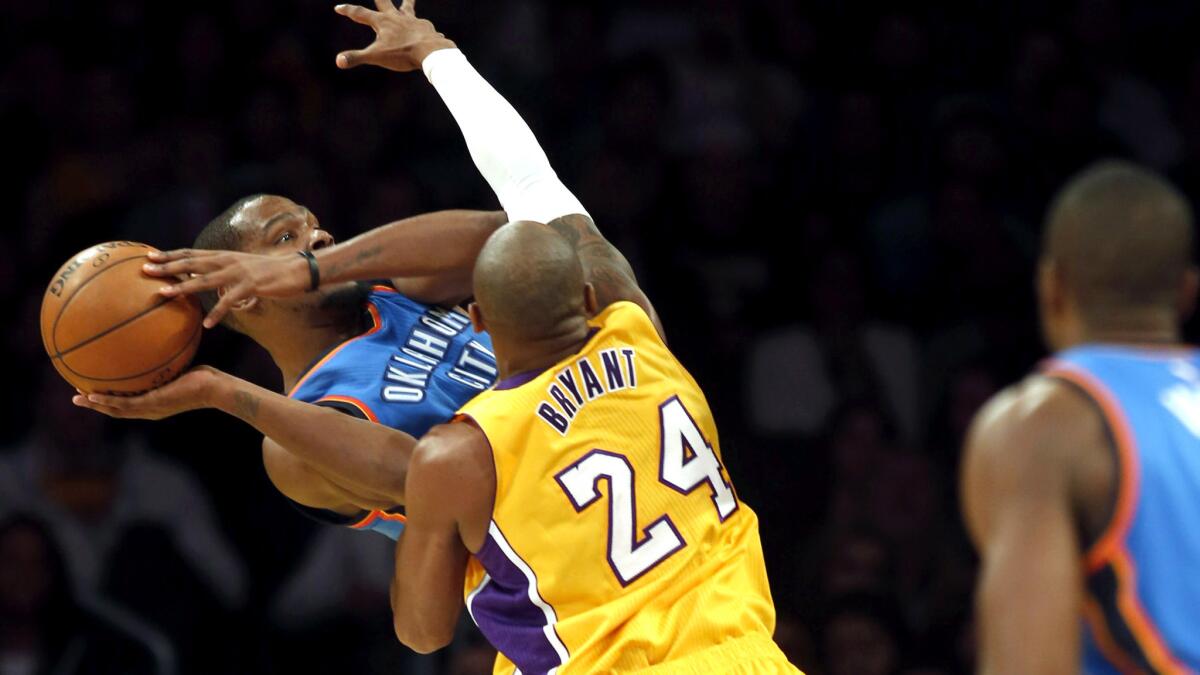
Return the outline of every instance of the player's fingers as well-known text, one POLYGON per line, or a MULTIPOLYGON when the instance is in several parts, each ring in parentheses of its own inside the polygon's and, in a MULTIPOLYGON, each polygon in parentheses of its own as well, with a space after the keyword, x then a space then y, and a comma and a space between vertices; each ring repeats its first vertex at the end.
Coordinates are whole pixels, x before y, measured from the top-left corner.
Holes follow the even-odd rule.
POLYGON ((378 13, 357 5, 340 4, 335 7, 335 12, 350 19, 355 22, 364 25, 374 27, 376 17, 378 13))
POLYGON ((191 257, 196 253, 191 249, 176 249, 168 251, 157 251, 149 252, 146 256, 151 260, 160 263, 191 257))
POLYGON ((131 407, 136 401, 138 397, 121 397, 92 393, 86 397, 88 402, 92 404, 111 409, 120 410, 131 407))
POLYGON ((72 403, 78 407, 89 409, 94 411, 111 417, 118 418, 122 417, 121 411, 110 407, 101 405, 92 401, 87 397, 82 395, 77 395, 72 398, 72 403))
POLYGON ((375 4, 377 8, 380 12, 393 11, 397 10, 392 0, 375 0, 375 4))
POLYGON ((152 262, 159 263, 164 263, 179 260, 211 257, 221 255, 224 251, 183 248, 166 251, 158 251, 150 252, 146 255, 152 262))
POLYGON ((207 256, 198 258, 186 258, 164 263, 147 263, 143 265, 143 269, 147 275, 158 277, 176 277, 194 274, 202 274, 224 268, 226 264, 223 259, 215 256, 207 256))
POLYGON ((158 419, 162 417, 155 412, 162 406, 160 404, 162 397, 157 389, 137 396, 111 396, 96 394, 90 394, 87 399, 92 408, 111 416, 125 418, 150 419, 158 419))
POLYGON ((361 50, 353 50, 340 53, 337 57, 336 62, 339 69, 350 69, 362 65, 372 63, 373 52, 369 48, 361 50))
POLYGON ((244 294, 238 289, 231 289, 220 298, 213 308, 205 318, 203 324, 205 328, 210 329, 216 327, 232 309, 235 305, 243 299, 244 294))
POLYGON ((200 292, 216 290, 226 283, 222 275, 218 273, 196 275, 174 284, 162 287, 159 292, 166 297, 175 297, 180 295, 200 293, 200 292))
POLYGON ((415 0, 402 0, 400 11, 407 14, 415 16, 415 0))

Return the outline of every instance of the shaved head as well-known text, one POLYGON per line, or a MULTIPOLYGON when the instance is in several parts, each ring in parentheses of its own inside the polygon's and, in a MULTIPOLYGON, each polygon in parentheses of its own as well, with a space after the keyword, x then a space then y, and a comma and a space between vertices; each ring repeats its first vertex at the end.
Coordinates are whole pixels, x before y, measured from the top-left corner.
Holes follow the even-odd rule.
POLYGON ((1097 321, 1115 313, 1148 309, 1174 309, 1179 302, 1182 282, 1191 266, 1193 239, 1193 214, 1186 198, 1162 177, 1128 162, 1104 161, 1089 168, 1068 183, 1055 200, 1049 212, 1043 248, 1044 258, 1055 265, 1067 290, 1072 294, 1083 316, 1097 321))
POLYGON ((199 234, 195 240, 193 248, 204 250, 229 250, 238 251, 242 249, 242 233, 235 222, 245 208, 254 202, 264 199, 269 195, 257 194, 240 199, 211 221, 199 234))
MULTIPOLYGON (((255 194, 240 199, 211 221, 203 228, 194 241, 193 248, 201 250, 222 250, 241 251, 243 246, 243 233, 235 223, 242 211, 250 204, 267 196, 262 194, 255 194)), ((217 303, 218 299, 216 291, 204 291, 196 294, 205 312, 209 312, 217 303)), ((226 327, 237 330, 237 323, 232 315, 228 315, 221 321, 226 327)))
POLYGON ((476 301, 492 334, 512 340, 540 340, 554 335, 564 323, 576 318, 586 318, 584 271, 572 244, 547 225, 524 221, 511 223, 497 230, 489 239, 479 254, 474 273, 476 301))

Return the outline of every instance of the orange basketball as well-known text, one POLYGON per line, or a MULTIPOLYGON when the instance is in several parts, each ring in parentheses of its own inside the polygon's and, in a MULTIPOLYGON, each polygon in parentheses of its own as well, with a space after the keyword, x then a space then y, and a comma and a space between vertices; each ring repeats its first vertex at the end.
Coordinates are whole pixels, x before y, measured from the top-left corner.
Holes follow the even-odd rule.
POLYGON ((141 269, 153 247, 134 242, 119 241, 100 244, 75 255, 55 274, 45 294, 41 311, 41 330, 45 348, 58 372, 71 384, 87 393, 130 395, 144 392, 169 382, 185 370, 196 353, 202 331, 201 307, 192 297, 165 298, 157 293, 165 281, 145 275, 141 269))

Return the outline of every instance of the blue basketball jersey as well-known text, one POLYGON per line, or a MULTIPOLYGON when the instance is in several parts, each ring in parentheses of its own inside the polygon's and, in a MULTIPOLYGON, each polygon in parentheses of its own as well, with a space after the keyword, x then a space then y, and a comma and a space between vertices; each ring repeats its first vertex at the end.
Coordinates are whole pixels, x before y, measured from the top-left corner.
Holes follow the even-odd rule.
POLYGON ((1151 673, 1191 673, 1200 671, 1200 350, 1095 345, 1065 351, 1047 365, 1044 374, 1070 382, 1086 393, 1103 413, 1117 450, 1120 479, 1111 524, 1086 554, 1087 585, 1084 672, 1094 675, 1138 672, 1151 673))
MULTIPOLYGON (((371 320, 368 330, 334 348, 307 371, 288 396, 309 403, 334 407, 352 415, 397 429, 419 438, 434 426, 448 421, 470 399, 491 387, 499 375, 489 335, 474 331, 468 317, 459 311, 415 302, 389 286, 370 286, 365 308, 371 320)), ((329 522, 378 532, 396 540, 403 528, 402 510, 365 512, 357 517, 341 518, 332 513, 303 508, 304 512, 329 522)))

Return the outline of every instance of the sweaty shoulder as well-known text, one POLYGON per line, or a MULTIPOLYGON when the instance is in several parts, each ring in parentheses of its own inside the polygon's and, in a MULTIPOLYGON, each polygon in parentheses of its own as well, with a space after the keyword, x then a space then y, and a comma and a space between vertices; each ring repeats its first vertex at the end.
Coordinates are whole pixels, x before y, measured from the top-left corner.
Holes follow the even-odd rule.
POLYGON ((1079 440, 1103 433, 1103 422, 1093 404, 1080 392, 1070 385, 1057 379, 1040 375, 1033 375, 1001 392, 990 400, 976 417, 971 434, 974 439, 1039 445, 1056 439, 1079 440))
POLYGON ((984 501, 1009 498, 1014 491, 1029 494, 1056 494, 1068 500, 1088 538, 1103 527, 1112 493, 1116 469, 1106 424, 1097 407, 1084 393, 1065 381, 1042 375, 1034 375, 996 395, 978 414, 968 435, 965 449, 963 485, 965 506, 968 510, 984 501))

